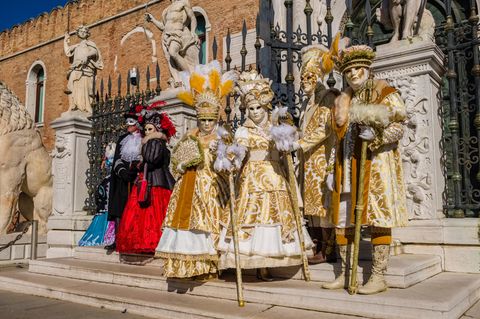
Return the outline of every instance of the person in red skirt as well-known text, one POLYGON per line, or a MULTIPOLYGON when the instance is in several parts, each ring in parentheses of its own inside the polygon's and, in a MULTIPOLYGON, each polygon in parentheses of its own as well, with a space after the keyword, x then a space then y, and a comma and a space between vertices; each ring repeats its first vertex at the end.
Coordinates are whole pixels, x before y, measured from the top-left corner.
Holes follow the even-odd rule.
POLYGON ((147 253, 154 253, 162 233, 161 228, 175 181, 169 170, 170 158, 170 152, 166 146, 170 138, 177 131, 166 113, 160 113, 147 109, 143 125, 145 136, 142 140, 141 153, 143 159, 140 168, 140 172, 129 196, 120 224, 117 240, 117 252, 122 253, 136 254, 147 253))

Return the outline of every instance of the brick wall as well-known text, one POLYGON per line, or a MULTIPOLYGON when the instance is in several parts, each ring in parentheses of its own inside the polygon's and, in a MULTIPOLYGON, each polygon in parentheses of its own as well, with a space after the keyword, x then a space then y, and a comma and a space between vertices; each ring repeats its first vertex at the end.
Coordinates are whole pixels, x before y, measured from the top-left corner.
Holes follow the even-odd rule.
MULTIPOLYGON (((25 104, 26 82, 29 69, 35 61, 41 60, 46 66, 44 126, 40 128, 45 144, 49 150, 53 147, 54 133, 48 124, 68 108, 68 100, 64 92, 67 83, 66 76, 69 66, 68 60, 63 51, 63 35, 67 28, 68 12, 70 12, 70 30, 74 30, 81 24, 90 25, 90 40, 94 41, 101 51, 105 67, 98 75, 98 79, 112 77, 114 84, 114 92, 116 92, 116 81, 118 74, 122 74, 122 94, 125 90, 127 69, 137 66, 143 76, 148 65, 154 78, 155 63, 152 59, 152 43, 143 33, 134 33, 121 45, 122 38, 137 27, 144 27, 152 32, 161 72, 161 85, 163 89, 167 87, 168 69, 161 45, 161 32, 152 24, 144 24, 145 0, 82 0, 63 8, 54 9, 50 12, 0 34, 0 80, 7 84, 20 99, 25 104)), ((218 58, 223 60, 223 40, 229 28, 232 33, 240 32, 244 18, 248 29, 254 28, 256 15, 258 8, 258 0, 191 0, 192 7, 198 6, 203 8, 211 25, 209 36, 209 44, 213 44, 213 37, 217 36, 218 58)), ((151 1, 148 10, 159 20, 164 9, 169 5, 171 1, 161 0, 151 1)), ((72 36, 70 44, 78 43, 78 37, 72 36)), ((142 81, 141 89, 145 89, 145 81, 142 81)))

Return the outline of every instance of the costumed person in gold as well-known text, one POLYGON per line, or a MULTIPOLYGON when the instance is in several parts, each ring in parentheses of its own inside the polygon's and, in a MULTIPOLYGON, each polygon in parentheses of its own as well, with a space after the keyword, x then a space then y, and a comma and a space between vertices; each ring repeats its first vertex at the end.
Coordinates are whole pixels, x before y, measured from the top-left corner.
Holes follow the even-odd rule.
MULTIPOLYGON (((270 115, 273 92, 270 87, 270 81, 258 74, 256 70, 241 73, 237 85, 238 93, 247 110, 247 121, 235 131, 234 142, 237 147, 244 148, 245 152, 236 152, 246 157, 234 159, 244 164, 238 174, 238 187, 236 203, 236 210, 238 226, 239 250, 241 268, 250 269, 257 269, 257 278, 264 280, 273 280, 266 267, 282 267, 302 264, 300 241, 298 236, 292 202, 292 196, 296 196, 296 192, 289 189, 286 172, 286 167, 282 160, 281 155, 276 149, 270 133, 272 126, 270 115)), ((220 269, 235 268, 234 244, 229 232, 229 221, 223 223, 222 231, 218 248, 221 252, 219 264, 220 269)), ((304 227, 306 248, 311 248, 313 244, 304 227)))
POLYGON ((218 256, 216 246, 218 241, 220 216, 228 209, 228 185, 224 179, 214 171, 213 166, 215 160, 214 153, 211 148, 215 143, 217 138, 216 131, 222 99, 232 90, 234 84, 231 73, 222 74, 220 65, 217 60, 205 65, 198 65, 192 74, 183 73, 183 82, 186 90, 178 94, 178 98, 187 104, 193 106, 197 110, 198 127, 185 134, 173 150, 172 162, 175 175, 180 176, 175 185, 163 225, 163 234, 156 250, 156 255, 165 258, 164 269, 164 276, 169 277, 182 278, 195 277, 200 280, 205 280, 216 276, 218 256))
POLYGON ((403 177, 401 155, 397 146, 403 135, 406 116, 405 105, 397 91, 382 80, 374 80, 370 73, 370 67, 376 54, 369 46, 350 46, 342 51, 337 62, 337 66, 344 76, 349 86, 335 101, 332 125, 335 131, 337 139, 335 170, 335 185, 332 197, 333 222, 337 225, 337 242, 342 260, 342 272, 336 280, 322 286, 328 289, 337 289, 345 286, 345 272, 348 271, 347 251, 354 238, 354 211, 359 197, 357 193, 360 173, 364 169, 362 225, 370 225, 373 249, 372 273, 367 283, 358 289, 359 294, 372 294, 385 291, 387 286, 384 276, 388 264, 391 240, 391 227, 407 226, 406 198, 403 177), (362 141, 368 141, 365 166, 360 167, 360 161, 362 141))
POLYGON ((314 256, 308 258, 309 264, 316 264, 336 261, 335 244, 335 226, 331 221, 331 215, 328 209, 328 196, 331 191, 327 184, 327 175, 330 184, 333 184, 334 142, 331 125, 331 112, 335 99, 340 93, 337 89, 326 89, 321 80, 333 70, 334 64, 333 59, 336 57, 339 37, 333 42, 332 49, 328 51, 323 45, 314 45, 306 47, 302 50, 301 87, 309 99, 301 123, 302 138, 294 146, 301 164, 299 171, 299 182, 303 197, 304 215, 308 218, 309 232, 316 245, 314 249, 314 256))

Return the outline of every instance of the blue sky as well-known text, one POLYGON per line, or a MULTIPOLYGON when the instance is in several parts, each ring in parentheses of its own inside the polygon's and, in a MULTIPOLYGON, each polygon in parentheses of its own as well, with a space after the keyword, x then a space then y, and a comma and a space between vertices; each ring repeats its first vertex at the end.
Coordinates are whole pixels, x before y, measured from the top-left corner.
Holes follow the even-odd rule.
POLYGON ((6 1, 1 1, 0 18, 0 32, 11 27, 16 24, 21 23, 33 17, 34 18, 41 14, 43 12, 49 12, 55 7, 59 5, 63 6, 68 0, 8 0, 6 1))

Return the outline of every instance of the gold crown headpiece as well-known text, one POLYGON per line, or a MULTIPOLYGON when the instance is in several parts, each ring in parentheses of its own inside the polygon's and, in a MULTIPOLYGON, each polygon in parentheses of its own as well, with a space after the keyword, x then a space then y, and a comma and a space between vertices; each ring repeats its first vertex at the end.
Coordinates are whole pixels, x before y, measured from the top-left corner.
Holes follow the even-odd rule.
POLYGON ((340 37, 338 33, 337 35, 332 43, 331 48, 329 49, 322 45, 311 45, 303 48, 301 52, 302 58, 302 63, 301 74, 308 72, 310 72, 322 78, 333 70, 335 61, 338 57, 338 46, 340 37))
POLYGON ((372 48, 366 45, 357 45, 346 48, 340 52, 339 60, 338 58, 337 62, 337 66, 340 72, 344 72, 353 67, 365 67, 370 68, 371 64, 372 64, 375 57, 375 53, 372 48))
POLYGON ((245 71, 241 73, 237 81, 236 92, 239 94, 242 101, 246 106, 252 103, 257 103, 270 109, 272 108, 270 103, 272 100, 274 95, 271 86, 271 79, 265 78, 255 70, 251 70, 249 71, 245 71))
POLYGON ((193 73, 185 72, 181 72, 182 80, 185 90, 176 95, 180 100, 196 109, 198 119, 211 119, 218 120, 220 109, 222 105, 222 99, 232 91, 236 75, 234 71, 230 71, 222 74, 220 63, 215 60, 205 65, 197 65, 193 73))

